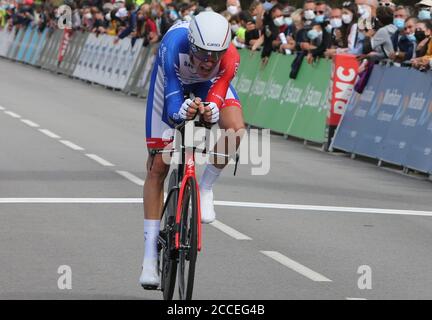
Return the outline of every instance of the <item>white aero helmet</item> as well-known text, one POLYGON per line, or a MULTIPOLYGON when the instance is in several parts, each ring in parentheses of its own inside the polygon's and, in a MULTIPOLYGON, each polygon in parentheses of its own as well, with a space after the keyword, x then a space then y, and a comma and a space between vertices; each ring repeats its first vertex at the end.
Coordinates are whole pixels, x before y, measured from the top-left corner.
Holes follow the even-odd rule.
POLYGON ((209 12, 202 12, 195 16, 190 23, 189 30, 189 39, 193 53, 202 52, 213 52, 217 57, 218 54, 227 50, 231 42, 231 30, 229 22, 221 15, 217 13, 208 11, 209 12))

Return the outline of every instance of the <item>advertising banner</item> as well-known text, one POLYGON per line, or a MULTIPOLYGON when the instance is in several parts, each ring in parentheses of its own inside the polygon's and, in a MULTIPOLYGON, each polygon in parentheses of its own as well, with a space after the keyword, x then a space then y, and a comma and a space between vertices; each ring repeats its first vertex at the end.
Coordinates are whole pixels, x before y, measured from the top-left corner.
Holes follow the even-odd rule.
POLYGON ((358 141, 361 133, 367 126, 366 121, 366 117, 372 104, 376 103, 378 96, 378 92, 385 68, 380 66, 375 66, 372 72, 369 80, 362 94, 354 92, 349 101, 341 122, 338 127, 334 138, 333 139, 332 148, 342 150, 348 152, 353 152, 358 141))
POLYGON ((329 60, 321 59, 312 65, 305 63, 304 61, 297 78, 293 81, 293 85, 297 88, 299 96, 299 102, 296 103, 297 109, 290 123, 286 132, 289 135, 310 141, 321 143, 325 141, 325 131, 327 111, 327 94, 331 69, 331 64, 329 60))
MULTIPOLYGON (((382 148, 378 154, 378 158, 387 162, 399 165, 405 165, 409 150, 409 146, 417 140, 418 132, 418 122, 424 110, 428 107, 429 101, 427 100, 431 87, 430 76, 415 69, 396 68, 392 68, 388 70, 393 77, 403 77, 398 79, 399 90, 402 94, 402 102, 398 107, 395 113, 388 129, 387 134, 382 144, 382 148)), ((393 88, 391 93, 394 94, 394 99, 396 99, 396 90, 393 88)))
POLYGON ((9 31, 8 28, 4 28, 0 30, 0 56, 5 57, 7 56, 9 49, 12 44, 14 39, 15 31, 14 29, 9 31))
POLYGON ((328 113, 327 122, 328 126, 339 126, 340 120, 346 109, 346 105, 352 94, 354 86, 354 84, 358 74, 358 63, 356 56, 347 54, 337 54, 334 58, 332 68, 330 86, 331 90, 329 95, 330 101, 330 108, 328 113))

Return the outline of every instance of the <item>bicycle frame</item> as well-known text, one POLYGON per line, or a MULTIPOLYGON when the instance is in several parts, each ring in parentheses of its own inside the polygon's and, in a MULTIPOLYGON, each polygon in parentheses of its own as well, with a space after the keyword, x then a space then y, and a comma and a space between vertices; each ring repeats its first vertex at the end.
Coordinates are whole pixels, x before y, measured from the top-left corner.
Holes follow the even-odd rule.
MULTIPOLYGON (((176 226, 180 224, 182 209, 181 205, 183 200, 186 184, 189 179, 194 179, 196 183, 197 201, 198 217, 197 221, 198 225, 197 229, 198 233, 198 243, 197 247, 198 251, 201 251, 201 214, 200 201, 199 186, 196 178, 195 155, 195 149, 193 138, 193 134, 195 127, 195 120, 185 122, 181 127, 182 151, 181 163, 179 166, 179 173, 182 177, 177 205, 176 216, 176 226)), ((180 248, 180 231, 178 227, 176 227, 175 239, 175 246, 178 251, 180 248)))

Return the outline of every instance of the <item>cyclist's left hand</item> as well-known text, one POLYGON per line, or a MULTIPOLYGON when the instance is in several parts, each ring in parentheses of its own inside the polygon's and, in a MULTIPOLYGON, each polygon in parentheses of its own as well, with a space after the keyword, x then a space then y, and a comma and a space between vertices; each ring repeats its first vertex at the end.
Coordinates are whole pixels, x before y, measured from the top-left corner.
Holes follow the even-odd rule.
POLYGON ((211 102, 207 105, 201 104, 199 110, 200 113, 204 121, 208 123, 214 123, 218 122, 219 118, 219 109, 215 102, 211 102))

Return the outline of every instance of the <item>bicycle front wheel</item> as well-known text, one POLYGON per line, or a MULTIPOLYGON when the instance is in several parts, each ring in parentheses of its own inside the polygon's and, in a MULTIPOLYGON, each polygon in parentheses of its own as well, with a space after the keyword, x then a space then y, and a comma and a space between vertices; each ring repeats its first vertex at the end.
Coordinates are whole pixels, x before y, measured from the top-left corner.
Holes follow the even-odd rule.
POLYGON ((178 284, 180 300, 191 300, 193 291, 195 272, 195 268, 197 256, 198 234, 198 203, 196 185, 195 179, 189 178, 186 183, 181 204, 182 212, 179 228, 180 236, 179 262, 178 269, 178 284))
MULTIPOLYGON (((177 252, 175 249, 175 219, 178 197, 178 192, 174 191, 169 200, 164 217, 162 220, 162 231, 165 244, 160 251, 161 271, 160 269, 161 277, 161 287, 163 294, 164 300, 172 300, 174 292, 176 279, 177 267, 177 252)), ((170 176, 168 187, 168 191, 169 191, 178 186, 178 175, 177 170, 173 170, 170 176)))

